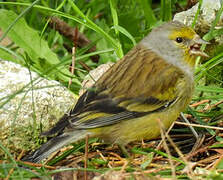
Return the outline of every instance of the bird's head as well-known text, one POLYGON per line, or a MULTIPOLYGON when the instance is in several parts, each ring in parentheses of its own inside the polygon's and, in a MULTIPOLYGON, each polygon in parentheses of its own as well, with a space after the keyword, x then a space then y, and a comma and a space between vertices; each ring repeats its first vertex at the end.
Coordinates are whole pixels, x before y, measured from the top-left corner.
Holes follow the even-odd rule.
POLYGON ((196 32, 191 28, 183 25, 181 26, 175 26, 171 31, 168 38, 175 44, 175 46, 182 50, 183 53, 185 58, 184 59, 189 65, 194 66, 195 59, 197 56, 208 57, 208 55, 200 49, 202 44, 207 44, 209 43, 200 38, 200 36, 196 34, 196 32))
POLYGON ((155 52, 166 60, 173 64, 185 64, 192 68, 194 68, 193 67, 195 63, 195 59, 197 56, 201 56, 208 57, 208 55, 201 50, 201 45, 203 44, 207 44, 209 43, 205 41, 200 38, 200 37, 192 28, 185 25, 177 21, 173 21, 165 23, 164 24, 158 27, 153 29, 151 33, 142 40, 143 45, 147 47, 155 52))

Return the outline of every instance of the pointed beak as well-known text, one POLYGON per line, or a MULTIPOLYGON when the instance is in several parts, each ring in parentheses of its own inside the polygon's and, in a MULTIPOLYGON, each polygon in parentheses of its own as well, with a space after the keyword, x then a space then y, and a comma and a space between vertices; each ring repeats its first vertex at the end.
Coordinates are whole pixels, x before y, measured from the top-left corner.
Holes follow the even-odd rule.
POLYGON ((194 40, 193 38, 192 40, 192 44, 191 42, 189 53, 192 55, 205 57, 209 57, 206 53, 201 50, 201 45, 204 44, 210 44, 210 43, 202 39, 198 36, 195 36, 194 40))

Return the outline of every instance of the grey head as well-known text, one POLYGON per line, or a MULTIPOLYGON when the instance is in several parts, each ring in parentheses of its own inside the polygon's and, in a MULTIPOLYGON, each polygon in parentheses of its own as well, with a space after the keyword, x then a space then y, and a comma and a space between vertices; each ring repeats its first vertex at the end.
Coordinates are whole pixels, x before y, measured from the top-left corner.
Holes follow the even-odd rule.
POLYGON ((193 39, 199 37, 192 28, 189 27, 177 21, 172 21, 164 23, 160 26, 153 29, 140 43, 140 44, 149 49, 153 51, 158 55, 170 63, 176 66, 177 66, 185 71, 191 76, 193 75, 193 67, 188 64, 185 60, 185 54, 189 55, 190 47, 192 43, 193 39), (178 40, 182 40, 182 42, 178 42, 178 40))

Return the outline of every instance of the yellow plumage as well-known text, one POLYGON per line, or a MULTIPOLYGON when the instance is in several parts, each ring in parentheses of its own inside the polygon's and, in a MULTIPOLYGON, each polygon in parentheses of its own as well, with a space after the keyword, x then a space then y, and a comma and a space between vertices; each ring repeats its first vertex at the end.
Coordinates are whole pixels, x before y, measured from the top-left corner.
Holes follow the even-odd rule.
MULTIPOLYGON (((100 91, 100 93, 109 94, 110 98, 114 97, 116 102, 119 102, 118 106, 122 107, 131 112, 146 113, 142 117, 136 118, 133 120, 122 121, 116 124, 96 129, 90 129, 89 131, 97 137, 100 137, 111 143, 126 144, 134 140, 151 139, 156 137, 159 135, 160 129, 157 121, 159 118, 165 127, 169 127, 172 123, 174 121, 190 102, 193 90, 193 79, 186 74, 180 69, 170 64, 149 50, 139 45, 131 51, 121 60, 112 67, 95 85, 100 89, 105 89, 106 92, 100 91), (124 66, 126 70, 119 74, 117 77, 115 72, 123 71, 122 63, 126 63, 124 66), (161 110, 157 112, 149 113, 157 110, 166 105, 164 112, 161 110), (120 88, 119 84, 123 84, 125 88, 120 88), (128 57, 128 61, 124 59, 128 57)), ((101 118, 105 115, 101 114, 101 118)), ((94 115, 98 113, 95 111, 94 115)))
POLYGON ((110 143, 117 143, 123 145, 135 140, 150 139, 157 137, 160 133, 158 121, 159 119, 167 129, 172 123, 186 107, 189 103, 191 99, 193 91, 193 67, 195 59, 197 55, 206 55, 200 49, 200 45, 205 42, 190 28, 178 22, 169 22, 155 29, 121 59, 115 64, 98 80, 93 87, 84 93, 79 99, 75 107, 70 113, 66 115, 50 130, 44 133, 46 135, 57 135, 30 155, 22 160, 37 162, 45 158, 51 153, 70 143, 83 139, 87 134, 91 137, 99 137, 110 143))

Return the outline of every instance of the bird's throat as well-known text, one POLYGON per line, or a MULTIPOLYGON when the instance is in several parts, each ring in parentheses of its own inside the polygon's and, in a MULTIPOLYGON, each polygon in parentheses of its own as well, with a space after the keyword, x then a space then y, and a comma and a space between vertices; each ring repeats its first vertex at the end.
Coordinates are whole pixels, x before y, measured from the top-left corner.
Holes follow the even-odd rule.
POLYGON ((188 52, 186 53, 185 54, 184 60, 186 63, 187 64, 192 68, 194 68, 196 59, 196 56, 188 54, 190 53, 188 52))

